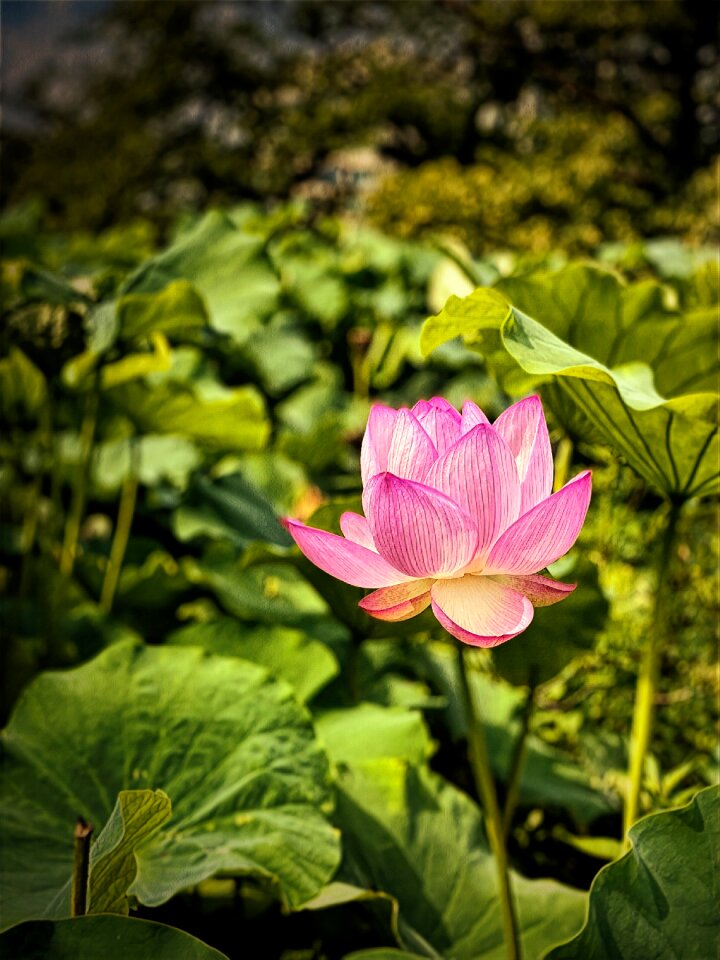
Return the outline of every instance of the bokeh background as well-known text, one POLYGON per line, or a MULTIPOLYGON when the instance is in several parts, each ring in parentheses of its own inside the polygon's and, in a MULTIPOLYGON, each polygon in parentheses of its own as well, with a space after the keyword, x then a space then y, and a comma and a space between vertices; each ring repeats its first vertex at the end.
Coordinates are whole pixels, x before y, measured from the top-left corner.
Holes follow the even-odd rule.
POLYGON ((558 247, 585 253, 601 244, 669 234, 707 242, 716 215, 713 164, 720 136, 717 8, 693 0, 566 2, 431 0, 388 3, 274 2, 4 2, 3 6, 4 158, 3 203, 14 204, 34 199, 52 226, 94 231, 145 217, 164 232, 181 213, 249 199, 264 204, 305 197, 326 211, 350 211, 401 237, 444 231, 462 238, 475 252, 502 247, 541 253, 558 247))
MULTIPOLYGON (((553 572, 581 586, 565 603, 539 612, 530 630, 483 662, 476 676, 501 798, 514 801, 507 841, 514 870, 584 890, 619 847, 628 737, 640 654, 655 617, 656 555, 668 507, 661 490, 631 470, 604 437, 512 362, 500 345, 447 343, 425 357, 419 347, 422 325, 454 293, 529 276, 551 285, 568 262, 591 261, 587 276, 608 291, 612 310, 626 296, 632 359, 643 360, 654 331, 685 331, 686 389, 717 384, 718 152, 720 148, 720 46, 716 3, 692 0, 293 2, 3 2, 0 395, 0 711, 4 720, 39 671, 80 666, 123 639, 170 648, 189 645, 259 663, 290 684, 309 709, 335 764, 351 764, 401 743, 399 756, 471 795, 452 647, 431 617, 391 626, 358 611, 359 591, 332 581, 302 561, 276 517, 289 514, 333 530, 341 511, 359 508, 359 448, 372 401, 404 406, 440 393, 458 406, 470 397, 492 417, 535 388, 544 390, 559 483, 588 466, 593 468, 593 503, 576 551, 553 572), (528 732, 525 767, 514 745, 528 732)), ((717 779, 717 503, 695 498, 684 506, 667 581, 655 738, 641 798, 641 813, 676 807, 717 779)), ((285 916, 273 891, 251 880, 194 890, 145 915, 168 921, 239 957, 238 924, 282 960, 333 960, 358 945, 393 944, 392 930, 358 905, 285 916)), ((445 874, 472 858, 452 830, 437 841, 439 909, 444 909, 445 874)), ((598 346, 605 314, 577 309, 579 334, 598 346)), ((374 874, 367 883, 402 898, 405 880, 374 874)), ((432 913, 420 898, 407 904, 426 939, 432 913)), ((453 951, 452 915, 436 943, 438 954, 453 951)), ((468 899, 487 896, 479 880, 468 899)))

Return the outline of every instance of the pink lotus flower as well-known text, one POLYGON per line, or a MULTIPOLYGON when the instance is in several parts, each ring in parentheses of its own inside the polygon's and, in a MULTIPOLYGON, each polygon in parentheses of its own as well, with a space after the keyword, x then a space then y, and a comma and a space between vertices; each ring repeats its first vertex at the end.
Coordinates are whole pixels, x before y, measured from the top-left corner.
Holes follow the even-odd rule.
POLYGON ((416 403, 412 410, 373 406, 362 445, 361 462, 364 516, 347 511, 339 520, 344 537, 313 528, 290 518, 284 524, 306 557, 322 570, 351 585, 375 589, 358 604, 369 614, 381 620, 398 621, 413 617, 429 606, 446 631, 465 643, 487 647, 503 643, 529 627, 535 607, 559 602, 576 588, 537 573, 566 553, 576 540, 588 509, 591 491, 591 472, 584 471, 552 495, 553 459, 541 400, 534 395, 511 406, 492 425, 475 403, 466 402, 461 415, 442 397, 416 403))

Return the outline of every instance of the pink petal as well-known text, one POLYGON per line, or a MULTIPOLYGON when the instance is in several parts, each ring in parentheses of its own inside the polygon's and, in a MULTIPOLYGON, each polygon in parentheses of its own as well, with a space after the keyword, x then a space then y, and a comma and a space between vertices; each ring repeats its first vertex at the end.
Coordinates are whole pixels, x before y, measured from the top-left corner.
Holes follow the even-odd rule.
POLYGON ((541 575, 540 574, 522 576, 518 575, 497 575, 492 579, 521 593, 527 597, 535 607, 552 605, 564 599, 575 590, 577 584, 571 584, 563 583, 541 575))
POLYGON ((437 451, 430 437, 412 413, 407 408, 397 411, 393 433, 387 459, 387 471, 404 479, 421 481, 437 457, 437 451))
POLYGON ((433 612, 443 627, 455 637, 465 643, 485 647, 496 646, 510 639, 526 629, 532 620, 534 612, 530 600, 515 590, 509 588, 487 577, 469 574, 459 579, 441 580, 434 583, 431 592, 433 612))
POLYGON ((370 528, 367 520, 364 516, 351 512, 345 512, 340 517, 339 523, 344 537, 360 545, 376 552, 370 528))
POLYGON ((552 493, 553 467, 552 451, 543 408, 539 397, 531 396, 514 404, 503 412, 494 423, 494 428, 507 443, 515 457, 517 462, 522 494, 520 510, 520 516, 552 493))
POLYGON ((420 401, 412 408, 412 412, 420 424, 430 437, 437 451, 441 455, 461 437, 461 417, 452 406, 441 398, 434 398, 430 401, 420 401))
POLYGON ((387 621, 397 622, 409 619, 421 612, 430 604, 430 588, 434 582, 430 579, 422 579, 390 587, 382 588, 368 595, 359 602, 359 606, 373 617, 387 621))
POLYGON ((461 431, 464 435, 476 426, 480 424, 489 424, 489 421, 481 409, 473 401, 466 401, 463 406, 462 416, 461 431))
POLYGON ((393 567, 377 553, 350 540, 325 531, 309 527, 299 521, 286 518, 283 524, 306 557, 320 569, 342 581, 358 587, 373 588, 395 585, 409 579, 406 575, 393 567))
POLYGON ((453 501, 441 493, 422 484, 399 478, 389 473, 372 478, 362 497, 377 550, 389 563, 413 577, 424 577, 450 574, 465 567, 475 554, 478 540, 477 528, 471 518, 453 501))
POLYGON ((500 535, 518 517, 520 502, 520 490, 515 459, 506 443, 489 424, 478 424, 430 467, 425 483, 450 497, 474 520, 479 532, 478 554, 481 560, 500 535))
POLYGON ((521 517, 503 533, 493 547, 483 570, 485 574, 498 573, 531 574, 542 569, 566 553, 573 545, 581 529, 589 504, 591 492, 591 475, 588 470, 573 479, 560 490, 543 501, 521 517))
POLYGON ((461 417, 453 405, 449 401, 442 397, 433 397, 428 402, 430 406, 450 414, 459 422, 461 421, 461 417))
POLYGON ((371 408, 365 433, 363 438, 361 452, 361 473, 363 486, 373 475, 387 471, 387 460, 393 433, 397 412, 385 405, 377 404, 371 408))

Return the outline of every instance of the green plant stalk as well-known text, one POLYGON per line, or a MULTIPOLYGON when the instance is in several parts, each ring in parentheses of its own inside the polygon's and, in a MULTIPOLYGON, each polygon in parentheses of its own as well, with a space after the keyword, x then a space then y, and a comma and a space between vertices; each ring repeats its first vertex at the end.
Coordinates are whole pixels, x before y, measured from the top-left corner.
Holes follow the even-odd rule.
POLYGON ((29 589, 33 548, 35 544, 38 526, 43 479, 48 469, 47 464, 52 443, 51 411, 47 399, 41 408, 37 435, 43 461, 34 478, 31 489, 29 507, 23 519, 21 538, 21 549, 23 555, 19 588, 19 597, 25 597, 29 589))
POLYGON ((494 778, 492 774, 485 735, 478 709, 470 688, 467 663, 468 651, 459 646, 458 651, 459 671, 467 721, 469 756, 471 771, 484 811, 487 836, 494 857, 506 955, 507 960, 520 960, 520 948, 515 911, 511 887, 502 813, 499 806, 494 778))
POLYGON ((93 388, 87 395, 81 431, 81 456, 76 475, 69 512, 67 517, 59 567, 62 575, 67 578, 71 576, 75 561, 80 530, 86 502, 89 467, 96 427, 99 398, 97 389, 93 388))
POLYGON ((528 752, 528 740, 535 703, 535 688, 531 687, 524 704, 521 716, 521 728, 515 744, 508 773, 507 790, 503 812, 503 835, 506 840, 509 835, 516 807, 518 802, 522 777, 528 752))
POLYGON ((101 591, 100 602, 101 609, 108 615, 111 611, 115 594, 132 526, 138 490, 138 479, 135 469, 130 474, 123 483, 116 526, 101 591))
POLYGON ((78 817, 74 832, 74 855, 71 888, 71 917, 84 916, 87 911, 87 899, 89 875, 90 845, 93 828, 91 824, 85 821, 82 817, 78 817))
POLYGON ((654 702, 656 697, 662 644, 667 634, 666 606, 669 589, 667 578, 674 545, 680 506, 672 503, 669 512, 658 559, 657 580, 653 624, 648 634, 640 666, 637 683, 630 740, 630 759, 624 817, 624 838, 625 850, 630 848, 628 832, 638 818, 639 801, 647 753, 651 739, 654 702))

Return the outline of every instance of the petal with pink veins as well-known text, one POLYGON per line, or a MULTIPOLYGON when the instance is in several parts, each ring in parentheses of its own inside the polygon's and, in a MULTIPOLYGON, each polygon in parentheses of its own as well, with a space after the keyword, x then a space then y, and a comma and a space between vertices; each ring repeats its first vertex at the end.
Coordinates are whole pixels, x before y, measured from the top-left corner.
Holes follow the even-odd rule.
POLYGON ((466 434, 449 450, 433 464, 425 480, 426 484, 444 493, 460 506, 475 522, 479 532, 478 557, 481 561, 503 531, 518 518, 520 503, 520 490, 515 459, 509 447, 489 424, 479 424, 466 434))
POLYGON ((461 428, 462 435, 467 433, 479 424, 489 424, 489 421, 481 409, 473 401, 466 401, 463 406, 461 428))
POLYGON ((574 591, 577 585, 564 583, 538 574, 532 575, 494 575, 494 580, 523 594, 530 600, 534 607, 551 605, 561 601, 574 591))
POLYGON ((345 538, 376 552, 370 528, 367 520, 364 516, 349 511, 342 514, 339 519, 340 527, 345 538))
POLYGON ((459 439, 461 434, 461 418, 455 409, 444 400, 444 406, 437 405, 440 398, 435 398, 430 401, 420 401, 412 408, 412 412, 432 441, 440 456, 459 439))
POLYGON ((387 470, 387 460, 397 415, 397 411, 382 404, 376 404, 371 409, 361 448, 361 476, 364 485, 372 477, 387 470))
POLYGON ((453 636, 465 643, 483 647, 497 646, 525 630, 533 619, 533 607, 529 599, 517 591, 484 576, 467 575, 458 579, 436 581, 431 588, 432 609, 439 622, 453 636))
POLYGON ((299 521, 287 518, 282 522, 305 556, 320 569, 342 581, 357 587, 372 588, 390 586, 407 581, 409 577, 394 567, 377 553, 348 539, 331 533, 307 526, 299 521))
POLYGON ((437 457, 437 451, 430 437, 412 413, 406 409, 400 409, 397 414, 387 460, 387 471, 404 479, 421 481, 437 457))
POLYGON ((549 497, 552 491, 553 469, 552 451, 543 408, 539 397, 531 396, 512 405, 501 414, 494 423, 494 428, 507 443, 516 459, 522 494, 520 509, 520 515, 525 513, 539 502, 549 497))
POLYGON ((421 579, 398 585, 379 589, 368 595, 359 602, 359 606, 370 615, 381 620, 397 622, 412 618, 424 610, 430 603, 430 591, 433 581, 429 579, 421 579))
POLYGON ((589 504, 591 492, 591 475, 588 470, 573 479, 561 489, 534 507, 522 516, 503 533, 493 547, 483 568, 484 574, 533 574, 557 560, 572 547, 581 529, 589 504))
POLYGON ((427 577, 449 575, 465 567, 477 552, 478 532, 473 520, 458 505, 445 495, 422 484, 399 478, 389 472, 371 480, 363 495, 363 501, 375 544, 380 554, 391 564, 412 577, 427 577))

